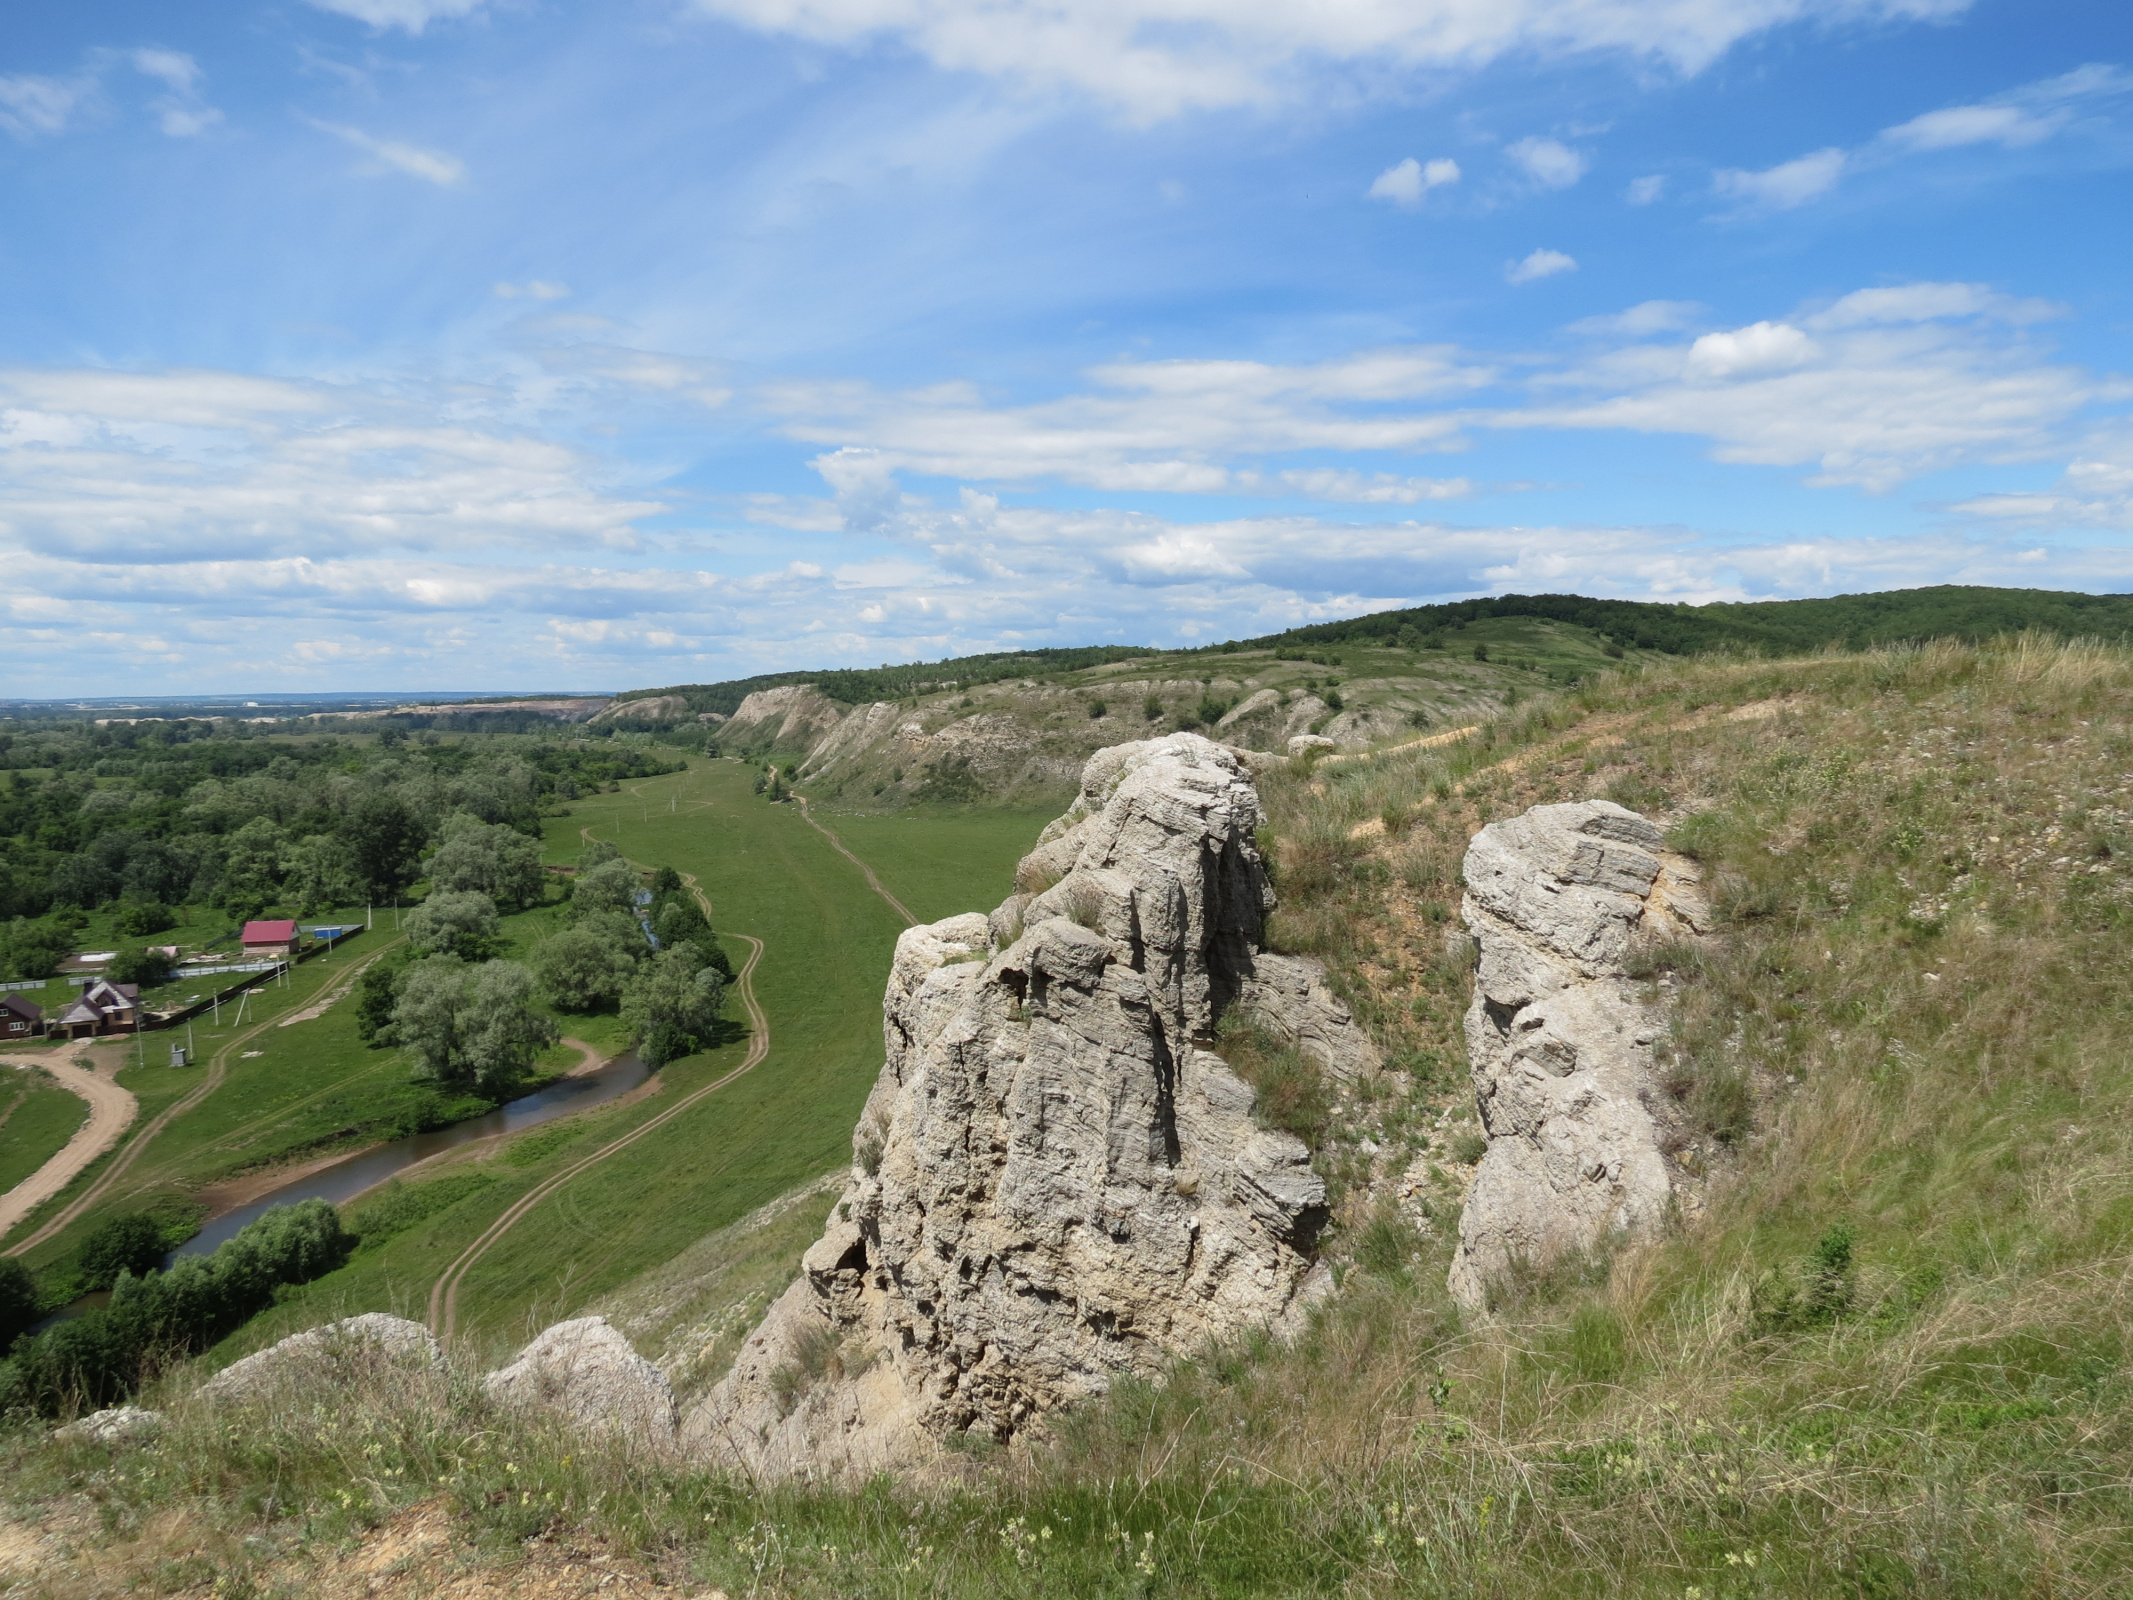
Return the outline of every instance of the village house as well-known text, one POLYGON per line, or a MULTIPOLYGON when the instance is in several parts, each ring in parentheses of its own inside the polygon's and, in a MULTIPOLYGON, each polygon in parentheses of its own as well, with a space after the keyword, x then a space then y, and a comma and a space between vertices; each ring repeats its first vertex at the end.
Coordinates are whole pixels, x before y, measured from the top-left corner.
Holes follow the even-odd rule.
POLYGON ((256 920, 245 923, 241 932, 241 942, 246 958, 285 960, 293 958, 301 938, 295 920, 256 920))
POLYGON ((141 1014, 138 986, 97 979, 86 986, 79 998, 61 1012, 48 1028, 50 1033, 72 1039, 137 1030, 141 1014))
POLYGON ((37 1036, 44 1031, 43 1012, 41 1006, 12 994, 0 995, 0 1040, 17 1041, 37 1036))

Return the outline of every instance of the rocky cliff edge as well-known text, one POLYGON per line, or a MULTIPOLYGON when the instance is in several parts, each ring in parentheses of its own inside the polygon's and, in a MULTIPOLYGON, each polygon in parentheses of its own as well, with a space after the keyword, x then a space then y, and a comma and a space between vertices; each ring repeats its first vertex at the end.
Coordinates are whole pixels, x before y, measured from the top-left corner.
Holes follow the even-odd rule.
POLYGON ((908 930, 899 941, 884 1004, 885 1063, 854 1136, 854 1167, 826 1231, 722 1381, 682 1422, 683 1448, 760 1476, 860 1474, 921 1459, 958 1434, 1008 1440, 1129 1373, 1155 1374, 1170 1356, 1251 1327, 1295 1328, 1330 1278, 1313 1260, 1326 1194, 1301 1141, 1254 1121, 1254 1093, 1209 1047, 1223 1012, 1241 1006, 1342 1077, 1377 1069, 1376 1053, 1310 963, 1260 951, 1273 896, 1254 839, 1262 817, 1247 768, 1235 753, 1193 734, 1104 749, 1086 763, 1079 796, 1019 867, 1016 894, 989 916, 973 913, 908 930))

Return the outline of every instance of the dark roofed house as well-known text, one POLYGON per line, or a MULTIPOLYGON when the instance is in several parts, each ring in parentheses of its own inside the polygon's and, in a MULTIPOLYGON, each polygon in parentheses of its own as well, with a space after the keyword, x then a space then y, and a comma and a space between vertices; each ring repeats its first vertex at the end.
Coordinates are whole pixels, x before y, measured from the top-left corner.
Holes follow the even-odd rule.
POLYGON ((89 984, 78 999, 62 1011, 50 1027, 50 1032, 71 1039, 137 1030, 140 1013, 137 986, 98 979, 89 984))
POLYGON ((245 955, 253 958, 286 960, 295 955, 300 936, 295 920, 256 920, 245 923, 241 933, 241 942, 245 955))
POLYGON ((37 1036, 44 1031, 43 1012, 41 1006, 12 994, 0 995, 0 1039, 15 1041, 37 1036))

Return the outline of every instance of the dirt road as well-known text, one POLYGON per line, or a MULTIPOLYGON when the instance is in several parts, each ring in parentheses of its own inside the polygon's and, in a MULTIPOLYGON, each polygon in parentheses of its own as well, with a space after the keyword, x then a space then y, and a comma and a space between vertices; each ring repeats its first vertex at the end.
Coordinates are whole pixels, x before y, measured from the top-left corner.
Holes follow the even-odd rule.
POLYGON ((834 832, 814 819, 805 797, 793 795, 803 816, 810 826, 827 838, 835 850, 859 868, 873 892, 903 917, 908 925, 917 926, 919 921, 895 896, 888 891, 872 868, 848 849, 834 832))
MULTIPOLYGON (((0 1239, 44 1202, 63 1190, 80 1172, 110 1149, 134 1122, 139 1110, 137 1098, 110 1078, 56 1057, 35 1060, 57 1083, 88 1102, 91 1115, 62 1150, 0 1198, 0 1239)), ((0 1062, 12 1067, 25 1058, 0 1058, 0 1062)))
MULTIPOLYGON (((767 1055, 771 1040, 768 1020, 754 992, 752 978, 765 949, 762 941, 746 934, 729 934, 749 945, 749 952, 733 984, 751 1025, 749 1043, 745 1057, 732 1071, 689 1094, 665 1110, 540 1183, 512 1205, 446 1269, 433 1286, 429 1299, 428 1322, 441 1339, 449 1341, 455 1332, 459 1293, 467 1274, 484 1255, 543 1200, 577 1176, 683 1114, 700 1101, 754 1069, 767 1055)), ((694 873, 680 874, 708 919, 713 909, 694 873)), ((580 833, 590 839, 589 828, 580 833)))
MULTIPOLYGON (((236 1035, 215 1052, 200 1083, 144 1126, 89 1188, 34 1233, 0 1253, 17 1256, 60 1232, 105 1196, 161 1132, 180 1115, 193 1108, 220 1086, 239 1050, 268 1029, 279 1025, 279 1018, 267 1018, 236 1035)), ((328 983, 317 1000, 323 1005, 349 989, 369 964, 369 960, 353 964, 328 983)), ((386 952, 380 949, 370 960, 386 952)))

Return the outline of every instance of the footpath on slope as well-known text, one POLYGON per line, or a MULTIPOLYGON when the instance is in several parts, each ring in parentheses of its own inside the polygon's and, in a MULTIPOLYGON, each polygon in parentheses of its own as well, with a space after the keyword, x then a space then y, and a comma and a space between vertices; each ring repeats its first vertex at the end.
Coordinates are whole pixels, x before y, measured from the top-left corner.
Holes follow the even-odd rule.
MULTIPOLYGON (((91 1114, 66 1145, 42 1166, 0 1198, 0 1238, 66 1187, 79 1173, 110 1149, 133 1123, 140 1109, 136 1097, 111 1079, 100 1077, 93 1070, 58 1059, 0 1058, 0 1064, 40 1066, 56 1083, 88 1102, 91 1114)), ((27 1244, 7 1253, 17 1255, 27 1244)))
MULTIPOLYGON (((107 1195, 145 1151, 150 1143, 179 1116, 197 1106, 221 1085, 240 1047, 279 1024, 279 1018, 269 1017, 229 1039, 212 1057, 200 1083, 141 1128, 89 1188, 26 1239, 0 1253, 18 1256, 55 1236, 107 1195)), ((352 986, 369 964, 385 953, 382 949, 366 961, 352 965, 326 985, 319 998, 328 1001, 352 986)))
POLYGON ((908 926, 918 926, 919 920, 884 885, 871 867, 847 848, 836 834, 813 817, 805 796, 793 795, 807 823, 825 837, 836 851, 859 868, 871 889, 903 918, 908 926))
MULTIPOLYGON (((576 1177, 672 1121, 706 1098, 755 1068, 767 1055, 770 1044, 770 1025, 753 989, 753 975, 766 949, 763 941, 752 936, 738 933, 731 935, 751 947, 734 985, 749 1019, 751 1034, 747 1054, 734 1070, 694 1091, 670 1107, 536 1185, 497 1218, 436 1280, 429 1296, 427 1321, 440 1340, 449 1342, 455 1335, 460 1289, 472 1268, 541 1202, 576 1177)), ((713 910, 695 874, 680 874, 708 920, 713 910)), ((581 836, 590 839, 590 828, 581 829, 581 836)))

